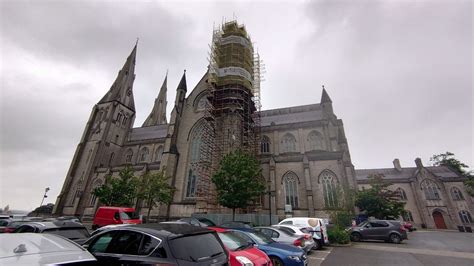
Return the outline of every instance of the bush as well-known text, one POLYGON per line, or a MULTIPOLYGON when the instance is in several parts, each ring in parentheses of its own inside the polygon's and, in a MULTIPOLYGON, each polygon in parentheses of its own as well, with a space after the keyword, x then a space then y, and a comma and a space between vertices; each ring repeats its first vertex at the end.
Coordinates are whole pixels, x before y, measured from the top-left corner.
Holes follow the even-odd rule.
POLYGON ((350 237, 349 233, 342 228, 338 227, 334 227, 336 228, 328 229, 328 236, 330 243, 342 244, 346 244, 350 243, 350 237))

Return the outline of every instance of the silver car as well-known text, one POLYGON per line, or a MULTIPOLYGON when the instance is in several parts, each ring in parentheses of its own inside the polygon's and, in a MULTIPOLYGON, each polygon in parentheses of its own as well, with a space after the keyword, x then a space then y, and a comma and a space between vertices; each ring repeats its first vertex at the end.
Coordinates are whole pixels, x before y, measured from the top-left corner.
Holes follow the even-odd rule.
POLYGON ((255 227, 254 230, 258 231, 268 236, 277 242, 291 245, 296 246, 302 249, 307 253, 311 251, 314 248, 315 244, 312 238, 308 233, 308 235, 302 234, 292 233, 287 230, 281 229, 273 226, 271 227, 255 227))

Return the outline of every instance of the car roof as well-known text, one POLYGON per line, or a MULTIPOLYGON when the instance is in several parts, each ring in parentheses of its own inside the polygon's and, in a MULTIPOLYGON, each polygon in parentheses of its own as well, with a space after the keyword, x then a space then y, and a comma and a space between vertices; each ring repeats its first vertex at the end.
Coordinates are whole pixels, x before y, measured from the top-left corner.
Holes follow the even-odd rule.
POLYGON ((27 222, 21 225, 27 225, 36 227, 42 229, 42 230, 56 228, 84 228, 86 227, 82 224, 77 222, 67 221, 45 221, 41 222, 27 222))
POLYGON ((132 229, 137 230, 159 237, 177 238, 182 236, 191 235, 201 234, 206 233, 211 233, 215 231, 207 229, 203 227, 199 227, 187 224, 188 223, 153 223, 151 224, 141 224, 133 225, 111 229, 112 230, 119 230, 132 229))
POLYGON ((71 251, 84 251, 85 249, 71 241, 59 236, 51 234, 22 233, 20 234, 10 233, 8 234, 0 234, 0 241, 3 245, 0 245, 0 258, 5 258, 5 257, 29 254, 40 253, 58 252, 71 251), (14 249, 20 245, 24 245, 25 250, 24 252, 16 253, 15 254, 14 249))

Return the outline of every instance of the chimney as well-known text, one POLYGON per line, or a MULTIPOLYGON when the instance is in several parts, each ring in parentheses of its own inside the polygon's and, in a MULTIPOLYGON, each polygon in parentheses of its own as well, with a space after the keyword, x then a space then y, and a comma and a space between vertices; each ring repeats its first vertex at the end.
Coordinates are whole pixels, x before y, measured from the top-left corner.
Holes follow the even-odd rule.
POLYGON ((423 166, 422 162, 420 158, 416 158, 415 161, 415 163, 418 169, 424 168, 423 167, 423 166))
POLYGON ((402 170, 399 159, 395 158, 393 161, 394 168, 398 171, 401 172, 402 170))

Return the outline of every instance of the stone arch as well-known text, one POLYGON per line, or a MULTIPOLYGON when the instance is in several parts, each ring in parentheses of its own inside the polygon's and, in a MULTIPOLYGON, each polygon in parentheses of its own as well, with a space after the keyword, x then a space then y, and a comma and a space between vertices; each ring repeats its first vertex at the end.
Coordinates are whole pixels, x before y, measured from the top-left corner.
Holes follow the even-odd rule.
POLYGON ((307 138, 308 146, 308 150, 325 150, 324 139, 323 135, 318 131, 317 130, 313 130, 308 134, 307 138))
POLYGON ((297 150, 297 148, 296 143, 297 143, 296 139, 294 135, 290 133, 287 133, 282 137, 281 142, 281 149, 282 153, 291 152, 296 152, 297 150))
POLYGON ((436 208, 432 210, 431 215, 432 215, 435 226, 438 229, 447 229, 447 226, 445 217, 449 217, 447 213, 443 210, 438 208, 436 208))
POLYGON ((157 162, 161 161, 163 153, 163 145, 160 145, 156 148, 155 153, 154 161, 157 162))
POLYGON ((425 178, 420 184, 420 188, 424 193, 426 201, 427 200, 440 200, 441 198, 440 186, 434 180, 427 178, 425 178))
POLYGON ((299 192, 298 186, 300 182, 298 176, 292 171, 287 171, 282 177, 282 182, 285 194, 285 204, 287 205, 291 205, 293 209, 298 208, 299 204, 299 197, 298 190, 299 192))
POLYGON ((451 192, 451 196, 453 200, 458 201, 460 201, 465 200, 464 196, 460 189, 456 186, 453 186, 450 191, 451 192))
POLYGON ((321 172, 318 178, 318 183, 320 183, 322 187, 323 196, 326 208, 334 208, 339 206, 338 192, 339 186, 339 182, 337 178, 337 175, 331 171, 327 169, 321 172))
POLYGON ((261 142, 261 147, 260 152, 263 153, 270 153, 270 146, 271 142, 269 137, 265 135, 263 135, 261 142))
POLYGON ((284 177, 287 176, 293 175, 295 176, 297 181, 298 181, 298 185, 299 184, 301 183, 298 175, 293 171, 290 170, 286 172, 285 173, 282 177, 281 179, 281 183, 282 185, 284 181, 284 177))

